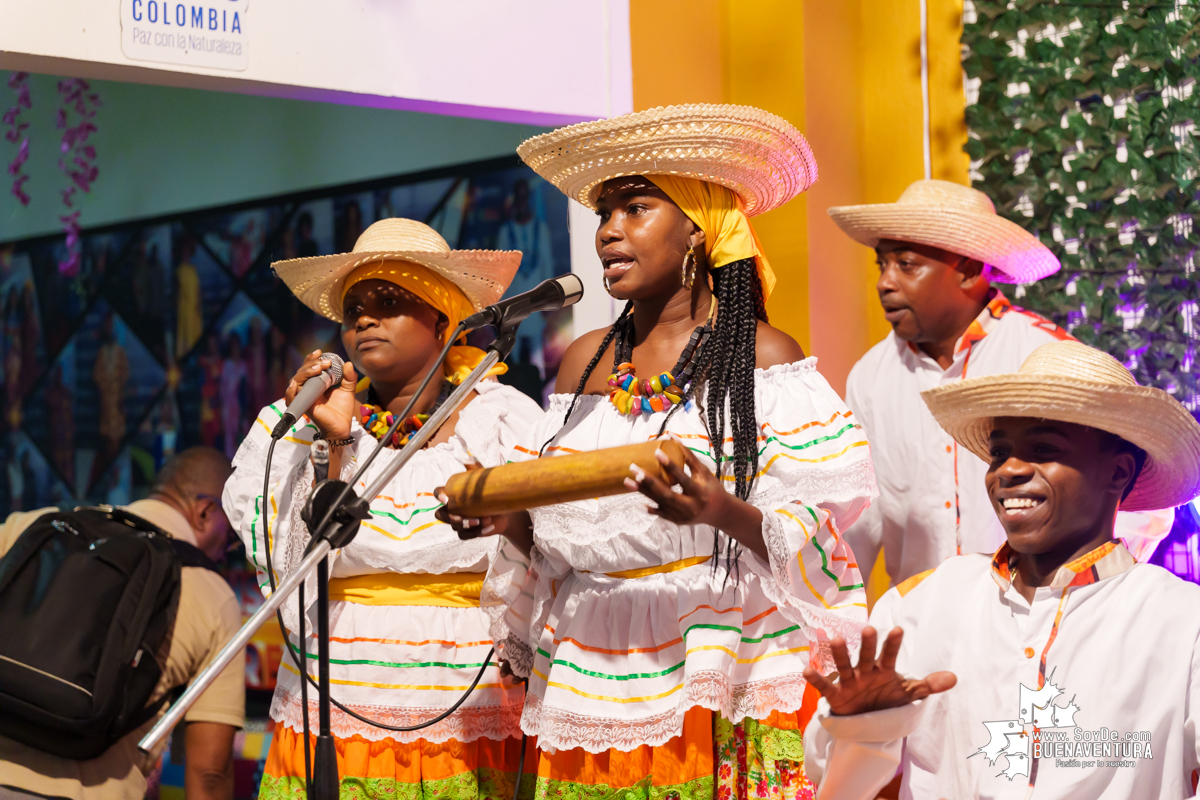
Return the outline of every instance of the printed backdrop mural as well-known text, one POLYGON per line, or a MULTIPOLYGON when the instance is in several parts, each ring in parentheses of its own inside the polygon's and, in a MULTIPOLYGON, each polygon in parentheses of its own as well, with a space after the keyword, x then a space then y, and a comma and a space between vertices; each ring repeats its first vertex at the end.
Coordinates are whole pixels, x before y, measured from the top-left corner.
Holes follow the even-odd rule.
MULTIPOLYGON (((65 276, 58 267, 70 256, 63 235, 0 244, 0 302, 4 303, 0 369, 3 378, 2 513, 76 500, 121 504, 145 495, 163 462, 180 449, 201 443, 233 455, 261 407, 280 397, 304 354, 315 348, 342 352, 336 325, 298 303, 270 268, 272 261, 351 250, 360 233, 374 220, 398 215, 424 221, 436 228, 453 247, 519 249, 525 254, 511 294, 569 270, 566 199, 513 157, 443 170, 84 231, 78 243, 79 271, 65 276)), ((542 402, 570 337, 570 311, 524 322, 506 380, 542 402)), ((485 343, 491 333, 475 334, 485 343)))

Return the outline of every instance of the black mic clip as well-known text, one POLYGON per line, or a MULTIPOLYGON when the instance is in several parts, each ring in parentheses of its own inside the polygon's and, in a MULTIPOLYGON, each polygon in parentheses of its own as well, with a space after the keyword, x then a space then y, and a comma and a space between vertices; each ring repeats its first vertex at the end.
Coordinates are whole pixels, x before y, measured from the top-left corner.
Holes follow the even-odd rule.
POLYGON ((363 502, 348 484, 340 480, 332 479, 320 482, 314 489, 301 513, 301 517, 310 531, 311 539, 305 553, 309 553, 318 541, 326 540, 333 549, 345 547, 355 538, 362 521, 370 518, 369 504, 363 502), (338 506, 333 506, 342 496, 345 491, 345 500, 338 506))
POLYGON ((500 324, 496 337, 486 350, 495 352, 499 354, 499 361, 505 361, 510 355, 516 344, 516 333, 521 321, 506 321, 500 324))

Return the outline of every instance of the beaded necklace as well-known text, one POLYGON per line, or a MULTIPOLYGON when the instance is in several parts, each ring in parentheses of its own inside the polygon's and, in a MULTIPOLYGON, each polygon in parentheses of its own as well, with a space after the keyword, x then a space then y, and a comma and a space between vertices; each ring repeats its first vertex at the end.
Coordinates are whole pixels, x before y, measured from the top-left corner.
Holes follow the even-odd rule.
POLYGON ((694 357, 705 344, 713 331, 711 314, 705 324, 695 329, 674 368, 651 378, 639 381, 636 377, 636 368, 632 361, 632 352, 635 335, 632 315, 628 316, 617 332, 614 357, 614 372, 610 377, 608 383, 611 388, 610 401, 624 415, 648 414, 668 410, 674 405, 680 403, 692 380, 695 367, 694 357))
MULTIPOLYGON (((359 420, 362 427, 378 440, 382 440, 395 421, 394 415, 376 403, 370 402, 376 397, 372 387, 368 392, 367 404, 360 404, 359 420)), ((454 388, 454 384, 444 379, 437 398, 427 413, 414 414, 402 422, 393 435, 390 444, 398 449, 406 445, 414 433, 421 428, 430 417, 447 398, 454 388)), ((383 442, 386 447, 390 442, 383 442)))

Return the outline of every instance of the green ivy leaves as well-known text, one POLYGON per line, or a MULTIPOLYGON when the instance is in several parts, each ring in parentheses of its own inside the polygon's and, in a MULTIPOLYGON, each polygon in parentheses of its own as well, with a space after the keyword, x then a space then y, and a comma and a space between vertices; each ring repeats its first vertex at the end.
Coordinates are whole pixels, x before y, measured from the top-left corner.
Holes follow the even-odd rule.
POLYGON ((1192 369, 1200 339, 1200 234, 1196 220, 1200 210, 1200 7, 1166 2, 1060 3, 1044 0, 974 1, 964 28, 964 71, 978 89, 978 101, 966 108, 973 182, 993 199, 1000 213, 1036 234, 1061 259, 1064 269, 1047 279, 1016 289, 1016 302, 1046 314, 1086 343, 1105 349, 1127 364, 1141 383, 1167 389, 1196 412, 1200 387, 1192 369))

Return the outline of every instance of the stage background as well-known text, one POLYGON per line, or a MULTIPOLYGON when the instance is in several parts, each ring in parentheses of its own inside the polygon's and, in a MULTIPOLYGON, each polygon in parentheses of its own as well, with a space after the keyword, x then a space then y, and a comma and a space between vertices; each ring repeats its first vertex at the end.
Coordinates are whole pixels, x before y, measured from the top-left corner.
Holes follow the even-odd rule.
MULTIPOLYGON (((146 495, 160 466, 174 453, 192 445, 209 445, 232 457, 262 406, 279 399, 304 354, 316 348, 344 354, 336 324, 301 306, 271 270, 273 260, 350 251, 359 235, 375 219, 397 216, 427 221, 457 249, 518 249, 525 253, 510 295, 570 269, 566 198, 517 160, 516 156, 85 230, 80 242, 80 269, 67 275, 59 268, 68 256, 64 236, 31 238, 0 244, 0 372, 2 417, 0 514, 77 501, 121 505, 146 495)), ((247 724, 235 741, 236 798, 254 797, 268 745, 267 712, 283 647, 278 625, 269 622, 253 639, 247 650, 247 724)), ((537 315, 524 322, 504 380, 543 403, 572 334, 570 309, 555 314, 537 315)), ((263 600, 238 544, 222 568, 248 619, 263 600)), ((152 779, 152 796, 182 798, 182 767, 168 755, 152 779)), ((487 329, 472 335, 483 345, 493 334, 487 329)))
MULTIPOLYGON (((63 236, 43 237, 0 245, 0 302, 4 303, 0 364, 4 384, 1 513, 75 500, 123 504, 146 494, 160 465, 175 452, 192 445, 214 446, 232 457, 261 407, 280 397, 303 356, 314 348, 342 352, 336 325, 299 304, 273 273, 270 263, 282 259, 349 251, 362 230, 376 219, 397 215, 429 222, 453 247, 521 249, 525 254, 511 293, 527 290, 541 280, 569 271, 566 199, 513 157, 280 197, 85 231, 80 243, 81 267, 72 275, 59 270, 67 255, 63 236)), ((541 402, 571 334, 570 310, 526 321, 505 380, 541 402)))

